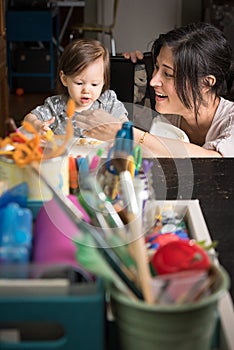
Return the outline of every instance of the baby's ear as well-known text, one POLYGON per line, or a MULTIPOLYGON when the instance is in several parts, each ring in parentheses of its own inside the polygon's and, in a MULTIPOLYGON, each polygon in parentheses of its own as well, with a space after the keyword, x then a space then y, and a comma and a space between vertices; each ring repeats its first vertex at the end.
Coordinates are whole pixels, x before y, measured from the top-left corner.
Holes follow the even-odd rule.
POLYGON ((62 70, 61 72, 60 70, 59 77, 60 75, 60 79, 62 83, 66 88, 67 86, 67 77, 62 70))

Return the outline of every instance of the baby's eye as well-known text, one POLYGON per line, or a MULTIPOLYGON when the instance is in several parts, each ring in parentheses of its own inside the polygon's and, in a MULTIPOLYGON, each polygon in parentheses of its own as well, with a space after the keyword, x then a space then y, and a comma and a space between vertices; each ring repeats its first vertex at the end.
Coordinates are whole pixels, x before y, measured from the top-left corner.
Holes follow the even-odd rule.
POLYGON ((93 83, 93 84, 91 85, 95 87, 99 85, 97 83, 93 83))

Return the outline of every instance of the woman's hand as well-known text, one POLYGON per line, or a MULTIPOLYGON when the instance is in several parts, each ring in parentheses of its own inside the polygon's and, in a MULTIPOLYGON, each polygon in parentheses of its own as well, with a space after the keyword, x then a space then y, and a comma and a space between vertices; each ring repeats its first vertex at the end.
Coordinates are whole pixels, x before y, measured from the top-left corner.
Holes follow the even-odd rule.
POLYGON ((123 56, 127 59, 131 59, 132 62, 135 63, 138 61, 136 60, 142 60, 143 58, 144 57, 142 52, 138 50, 137 50, 133 52, 127 52, 123 53, 123 56))
POLYGON ((76 117, 76 123, 79 128, 83 129, 83 135, 100 140, 104 141, 113 140, 115 137, 117 132, 122 126, 122 122, 108 113, 101 109, 97 110, 91 110, 84 111, 76 117))

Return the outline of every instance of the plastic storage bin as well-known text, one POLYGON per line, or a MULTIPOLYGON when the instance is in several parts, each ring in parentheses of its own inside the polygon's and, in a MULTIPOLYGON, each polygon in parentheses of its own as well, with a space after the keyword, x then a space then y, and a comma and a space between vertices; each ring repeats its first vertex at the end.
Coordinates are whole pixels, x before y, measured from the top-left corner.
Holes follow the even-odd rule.
MULTIPOLYGON (((28 79, 36 78, 48 80, 50 89, 54 89, 55 85, 56 72, 55 65, 57 61, 57 55, 58 49, 57 45, 58 41, 58 11, 54 9, 50 9, 48 10, 24 11, 10 10, 6 12, 7 42, 7 50, 8 72, 9 84, 10 90, 12 90, 14 78, 19 79, 28 79), (36 42, 44 43, 48 51, 48 65, 44 66, 43 70, 38 71, 37 67, 28 61, 25 55, 25 59, 27 66, 27 70, 25 65, 20 67, 14 66, 13 58, 14 54, 14 47, 21 47, 24 43, 26 48, 30 43, 34 43, 36 42)), ((32 91, 36 91, 34 86, 32 91)), ((40 87, 36 90, 40 92, 40 87)), ((37 86, 36 81, 33 84, 37 86)))
MULTIPOLYGON (((104 288, 102 280, 82 282, 70 282, 69 278, 60 277, 56 278, 37 278, 47 265, 26 264, 11 265, 0 264, 0 350, 48 350, 52 349, 57 350, 105 350, 105 311, 104 288)), ((28 201, 28 208, 31 209, 34 220, 43 202, 32 201, 28 201)))
POLYGON ((40 350, 47 350, 51 349, 60 350, 104 350, 105 340, 104 324, 105 326, 104 298, 102 282, 99 279, 96 283, 82 283, 76 295, 72 295, 26 296, 22 295, 18 296, 0 296, 0 346, 1 350, 8 350, 12 349, 19 350, 31 350, 35 349, 40 350))

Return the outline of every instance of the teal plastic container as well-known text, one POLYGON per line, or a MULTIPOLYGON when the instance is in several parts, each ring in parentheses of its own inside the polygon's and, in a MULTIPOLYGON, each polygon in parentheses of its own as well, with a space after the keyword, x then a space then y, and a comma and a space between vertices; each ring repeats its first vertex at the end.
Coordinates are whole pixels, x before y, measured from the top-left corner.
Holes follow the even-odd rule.
POLYGON ((218 313, 218 302, 222 294, 228 289, 230 282, 229 278, 225 270, 221 267, 215 268, 216 272, 216 282, 215 289, 210 296, 203 299, 199 302, 179 305, 150 305, 144 302, 132 300, 116 289, 111 290, 112 297, 113 309, 116 320, 118 339, 120 344, 120 348, 126 350, 210 350, 212 345, 213 337, 217 323, 218 313))
POLYGON ((4 341, 0 338, 0 349, 3 350, 92 350, 105 350, 105 315, 104 292, 102 280, 96 281, 98 282, 81 284, 75 295, 28 296, 0 296, 0 331, 7 329, 15 330, 19 335, 19 341, 12 340, 4 341))

